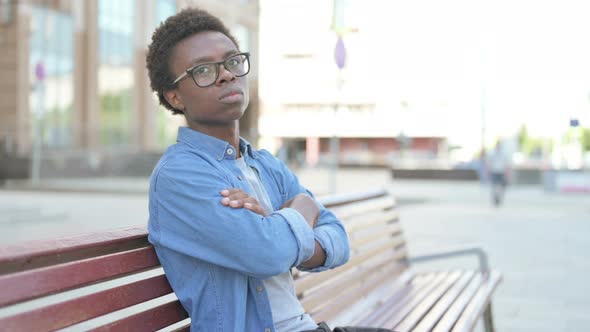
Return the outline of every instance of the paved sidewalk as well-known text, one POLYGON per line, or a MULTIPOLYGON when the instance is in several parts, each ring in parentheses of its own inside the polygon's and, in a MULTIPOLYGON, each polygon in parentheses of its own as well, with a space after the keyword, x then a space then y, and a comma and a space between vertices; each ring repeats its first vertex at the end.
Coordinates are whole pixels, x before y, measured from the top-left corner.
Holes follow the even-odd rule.
MULTIPOLYGON (((491 207, 488 189, 472 182, 414 181, 393 181, 388 171, 355 169, 338 172, 338 192, 351 192, 383 187, 393 191, 400 203, 401 219, 409 245, 410 254, 417 254, 435 248, 471 244, 481 245, 489 253, 491 266, 504 274, 504 280, 494 298, 494 313, 498 331, 577 331, 588 331, 590 326, 590 285, 587 281, 590 271, 590 260, 586 257, 590 249, 590 195, 566 195, 545 193, 538 187, 509 187, 504 207, 496 208, 491 207)), ((11 183, 13 190, 0 189, 0 241, 4 244, 110 228, 145 224, 147 220, 147 197, 148 179, 144 178, 95 179, 79 179, 44 181, 45 191, 32 191, 21 183, 20 188, 11 183), (46 190, 59 188, 59 192, 46 190)), ((298 172, 302 183, 319 195, 328 193, 329 173, 325 170, 302 170, 298 172)), ((416 266, 417 269, 431 269, 439 266, 465 268, 477 267, 475 259, 468 258, 416 266)))

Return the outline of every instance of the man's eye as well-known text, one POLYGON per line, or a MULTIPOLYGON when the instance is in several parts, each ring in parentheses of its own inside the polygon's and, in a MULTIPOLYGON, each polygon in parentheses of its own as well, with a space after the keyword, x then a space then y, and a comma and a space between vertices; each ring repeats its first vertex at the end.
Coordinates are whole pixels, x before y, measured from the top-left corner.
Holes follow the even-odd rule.
POLYGON ((227 62, 228 66, 236 66, 240 64, 241 63, 240 59, 236 58, 229 58, 227 62))
POLYGON ((199 66, 193 70, 193 73, 197 75, 205 75, 211 72, 210 68, 207 66, 199 66))

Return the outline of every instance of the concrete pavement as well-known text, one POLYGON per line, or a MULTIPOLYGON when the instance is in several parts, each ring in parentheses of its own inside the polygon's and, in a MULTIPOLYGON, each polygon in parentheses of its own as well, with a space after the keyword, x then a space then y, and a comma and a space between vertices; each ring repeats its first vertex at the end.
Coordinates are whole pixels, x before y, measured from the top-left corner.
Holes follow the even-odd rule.
MULTIPOLYGON (((383 187, 392 191, 400 201, 401 219, 409 245, 410 254, 414 255, 435 248, 472 244, 479 244, 489 253, 491 266, 503 273, 504 280, 494 297, 494 313, 498 331, 585 331, 590 329, 590 284, 586 281, 590 271, 590 261, 585 257, 590 250, 590 195, 566 195, 545 193, 538 187, 509 187, 504 207, 496 208, 491 207, 488 190, 476 183, 429 181, 393 181, 386 170, 342 170, 338 175, 338 192, 346 192, 383 187)), ((21 185, 20 190, 0 190, 0 240, 3 244, 117 227, 144 224, 147 220, 147 178, 127 178, 123 179, 76 180, 44 182, 45 189, 58 188, 62 192, 46 191, 31 191, 21 185)), ((326 170, 300 170, 298 174, 302 183, 319 195, 328 193, 329 175, 326 170)), ((430 264, 421 264, 414 267, 419 270, 453 267, 462 268, 476 267, 476 259, 467 258, 430 264)))

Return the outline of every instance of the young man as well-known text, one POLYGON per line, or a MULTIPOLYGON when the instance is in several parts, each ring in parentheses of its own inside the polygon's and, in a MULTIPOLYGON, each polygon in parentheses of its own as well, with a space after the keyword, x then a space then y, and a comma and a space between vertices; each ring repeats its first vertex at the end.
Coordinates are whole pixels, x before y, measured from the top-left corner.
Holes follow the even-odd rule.
POLYGON ((188 126, 179 129, 177 143, 167 150, 153 171, 150 184, 149 213, 149 240, 154 246, 172 287, 191 318, 191 331, 291 331, 314 330, 318 325, 305 312, 296 296, 290 268, 318 272, 345 264, 349 256, 349 245, 345 230, 340 221, 313 198, 312 194, 300 185, 296 176, 280 161, 264 150, 257 150, 239 135, 238 122, 246 110, 249 101, 247 75, 249 71, 249 54, 239 49, 238 44, 220 20, 202 10, 187 9, 169 18, 154 32, 147 56, 147 66, 152 88, 157 94, 161 104, 174 113, 184 115, 188 126))

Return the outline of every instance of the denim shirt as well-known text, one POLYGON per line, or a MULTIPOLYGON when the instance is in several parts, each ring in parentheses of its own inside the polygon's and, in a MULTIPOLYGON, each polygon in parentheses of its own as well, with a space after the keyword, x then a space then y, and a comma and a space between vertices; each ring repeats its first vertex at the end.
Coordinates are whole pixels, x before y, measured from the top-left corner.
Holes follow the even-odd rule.
POLYGON ((184 127, 179 129, 177 144, 168 149, 157 164, 151 176, 149 198, 149 240, 154 246, 171 285, 180 301, 191 317, 191 331, 274 331, 273 320, 269 301, 262 281, 298 266, 313 256, 316 239, 326 252, 326 264, 308 271, 317 272, 343 265, 349 258, 349 243, 344 227, 334 214, 317 203, 321 212, 316 228, 311 229, 301 214, 292 208, 281 209, 285 202, 300 193, 312 194, 301 186, 296 176, 280 161, 264 150, 255 150, 247 141, 240 139, 241 149, 248 154, 248 165, 256 169, 271 200, 274 212, 265 217, 243 208, 237 209, 221 205, 221 189, 239 188, 249 193, 249 187, 235 163, 236 151, 229 143, 184 127))

